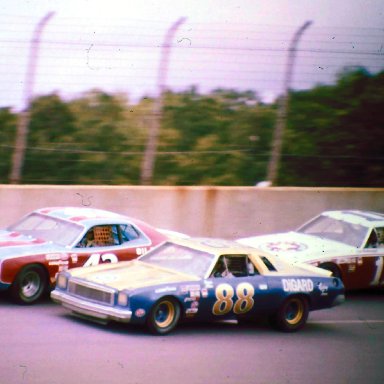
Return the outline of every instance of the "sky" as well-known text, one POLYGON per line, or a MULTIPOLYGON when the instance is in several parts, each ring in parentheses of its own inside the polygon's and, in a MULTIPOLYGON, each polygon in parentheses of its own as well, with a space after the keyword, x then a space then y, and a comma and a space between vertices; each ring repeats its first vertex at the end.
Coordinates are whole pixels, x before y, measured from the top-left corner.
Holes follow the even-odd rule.
POLYGON ((203 93, 219 88, 235 89, 240 91, 253 90, 265 101, 271 101, 282 91, 289 45, 295 31, 308 21, 312 22, 302 35, 298 44, 291 89, 308 89, 318 84, 332 84, 342 70, 363 66, 373 73, 384 70, 384 1, 378 0, 166 0, 158 1, 132 0, 0 0, 0 107, 10 107, 17 110, 26 106, 26 81, 30 43, 35 29, 40 20, 50 12, 54 13, 42 30, 31 92, 34 97, 55 93, 66 99, 73 99, 92 89, 123 93, 132 104, 144 97, 158 94, 158 70, 165 34, 174 23, 185 17, 172 38, 168 65, 164 82, 166 87, 174 91, 184 91, 193 86, 203 93))

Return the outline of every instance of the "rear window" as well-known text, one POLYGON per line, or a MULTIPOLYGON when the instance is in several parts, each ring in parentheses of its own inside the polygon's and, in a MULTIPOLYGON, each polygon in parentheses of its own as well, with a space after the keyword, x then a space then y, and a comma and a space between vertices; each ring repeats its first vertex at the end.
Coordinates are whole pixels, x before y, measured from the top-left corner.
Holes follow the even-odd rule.
POLYGON ((277 270, 270 260, 266 257, 265 256, 261 256, 261 259, 268 269, 270 271, 277 271, 277 270))

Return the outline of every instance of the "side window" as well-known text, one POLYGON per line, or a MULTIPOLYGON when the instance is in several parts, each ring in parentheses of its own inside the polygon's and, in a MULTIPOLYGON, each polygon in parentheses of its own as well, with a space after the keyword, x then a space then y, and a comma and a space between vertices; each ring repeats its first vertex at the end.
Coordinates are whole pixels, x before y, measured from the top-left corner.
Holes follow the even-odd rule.
POLYGON ((378 247, 384 247, 384 227, 380 227, 376 228, 376 229, 378 241, 378 247))
POLYGON ((91 228, 86 234, 83 238, 78 245, 78 247, 102 247, 118 245, 120 244, 117 229, 115 225, 107 225, 103 226, 96 226, 91 228))
POLYGON ((122 242, 126 242, 134 240, 139 238, 140 236, 139 232, 131 225, 120 225, 120 230, 121 238, 122 242))
POLYGON ((379 227, 377 228, 372 230, 366 243, 365 248, 373 248, 384 247, 384 227, 379 227))
POLYGON ((247 255, 222 255, 218 260, 212 272, 211 277, 243 277, 258 274, 257 270, 253 264, 249 259, 247 255))

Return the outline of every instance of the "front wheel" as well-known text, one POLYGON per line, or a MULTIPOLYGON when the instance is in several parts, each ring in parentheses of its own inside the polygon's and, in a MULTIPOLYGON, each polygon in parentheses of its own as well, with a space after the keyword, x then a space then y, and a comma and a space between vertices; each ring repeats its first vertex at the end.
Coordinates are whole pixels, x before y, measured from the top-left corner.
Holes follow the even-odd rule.
POLYGON ((285 332, 294 332, 299 330, 305 326, 308 317, 309 311, 309 307, 307 299, 303 297, 299 296, 294 296, 286 299, 279 309, 270 319, 273 326, 279 330, 285 332))
POLYGON ((148 329, 154 334, 160 335, 164 335, 172 331, 176 326, 179 320, 180 316, 180 307, 176 300, 172 298, 163 298, 155 303, 150 312, 147 322, 148 329))
POLYGON ((16 303, 21 304, 32 304, 41 298, 46 291, 48 287, 48 282, 47 275, 43 267, 39 265, 28 265, 23 268, 16 277, 10 289, 11 297, 16 303))

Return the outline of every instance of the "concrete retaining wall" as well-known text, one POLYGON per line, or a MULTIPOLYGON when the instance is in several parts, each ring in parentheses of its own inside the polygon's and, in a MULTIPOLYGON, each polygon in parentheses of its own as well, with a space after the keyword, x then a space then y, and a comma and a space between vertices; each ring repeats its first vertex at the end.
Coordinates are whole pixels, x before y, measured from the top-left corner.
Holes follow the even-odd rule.
POLYGON ((334 209, 363 209, 384 212, 384 189, 305 188, 283 187, 266 188, 246 187, 156 187, 122 186, 29 186, 0 185, 0 203, 1 207, 0 224, 1 228, 17 220, 23 215, 37 208, 49 206, 87 206, 109 210, 139 218, 153 225, 186 233, 195 236, 206 236, 232 238, 289 230, 296 227, 322 211, 334 209))

